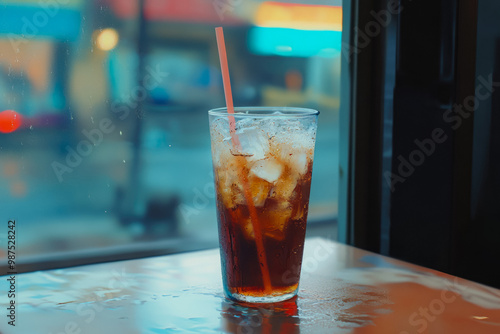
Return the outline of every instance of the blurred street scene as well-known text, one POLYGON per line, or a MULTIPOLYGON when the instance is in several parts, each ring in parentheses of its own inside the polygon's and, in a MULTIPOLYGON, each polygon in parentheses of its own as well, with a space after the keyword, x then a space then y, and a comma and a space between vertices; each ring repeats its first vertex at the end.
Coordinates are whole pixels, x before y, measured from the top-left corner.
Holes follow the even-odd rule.
POLYGON ((339 107, 342 9, 340 0, 310 1, 148 0, 77 0, 71 1, 45 0, 0 0, 0 183, 1 220, 16 219, 18 228, 19 252, 20 256, 121 245, 145 241, 185 239, 190 249, 196 249, 198 244, 217 244, 217 227, 207 110, 225 105, 214 30, 216 26, 224 26, 235 106, 293 106, 314 108, 320 111, 311 196, 309 222, 335 222, 337 210, 338 148, 338 111, 339 107))

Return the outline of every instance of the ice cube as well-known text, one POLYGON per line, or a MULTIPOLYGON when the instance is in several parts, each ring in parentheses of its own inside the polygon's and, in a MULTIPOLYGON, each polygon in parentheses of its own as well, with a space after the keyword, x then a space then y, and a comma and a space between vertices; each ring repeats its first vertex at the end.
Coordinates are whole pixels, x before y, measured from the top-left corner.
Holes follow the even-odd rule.
POLYGON ((255 207, 262 207, 265 203, 272 185, 268 182, 261 178, 255 177, 249 177, 249 183, 250 193, 252 197, 253 203, 255 207))
POLYGON ((264 233, 266 237, 268 237, 274 239, 278 241, 282 241, 284 239, 285 235, 285 233, 278 230, 271 230, 273 231, 268 231, 264 233))
POLYGON ((244 224, 242 224, 243 233, 247 239, 254 240, 255 238, 255 234, 254 230, 253 225, 250 219, 247 219, 244 224))
MULTIPOLYGON (((269 192, 271 188, 271 184, 265 180, 255 177, 250 177, 248 181, 248 185, 251 198, 252 202, 255 207, 262 207, 268 197, 269 192)), ((245 191, 242 183, 239 179, 230 185, 230 189, 227 193, 231 194, 231 207, 238 205, 248 205, 245 195, 245 191)))
POLYGON ((300 220, 304 218, 304 214, 306 210, 307 205, 305 204, 302 206, 296 207, 295 211, 293 215, 293 220, 300 220))
POLYGON ((293 193, 297 185, 298 177, 300 176, 294 173, 292 174, 288 174, 278 180, 272 190, 272 197, 275 197, 279 199, 288 199, 293 198, 293 193))
POLYGON ((212 156, 213 166, 216 168, 220 168, 223 166, 227 165, 231 156, 230 155, 230 146, 228 143, 212 141, 212 156))
POLYGON ((272 141, 274 146, 280 147, 283 154, 291 153, 304 152, 314 149, 314 145, 316 134, 316 128, 315 124, 309 124, 305 121, 291 120, 276 121, 278 129, 275 136, 272 141))
POLYGON ((218 192, 225 207, 229 209, 235 208, 237 204, 233 199, 233 195, 230 188, 225 187, 223 186, 219 186, 219 192, 218 192))
POLYGON ((289 156, 288 161, 289 159, 291 169, 298 173, 298 174, 303 175, 307 172, 308 162, 308 158, 306 153, 302 152, 297 152, 299 153, 293 153, 289 154, 289 156))
POLYGON ((239 128, 236 132, 240 143, 240 155, 247 156, 248 161, 254 161, 264 159, 269 151, 269 141, 267 135, 265 131, 254 126, 252 127, 239 128))
POLYGON ((265 229, 265 235, 272 238, 277 240, 281 240, 284 238, 285 234, 284 234, 287 222, 288 222, 292 214, 292 208, 291 203, 286 201, 282 201, 272 210, 267 213, 267 219, 269 222, 265 229))
POLYGON ((216 177, 218 181, 218 187, 219 193, 226 208, 232 209, 233 208, 240 204, 245 204, 244 196, 243 195, 243 191, 240 187, 239 182, 238 170, 234 164, 229 163, 227 167, 216 169, 216 177))
POLYGON ((233 204, 232 197, 231 184, 228 178, 225 174, 227 174, 223 172, 219 172, 216 176, 218 180, 218 193, 220 196, 225 207, 230 208, 232 208, 236 206, 234 202, 233 204))
POLYGON ((212 122, 210 131, 212 138, 213 139, 220 140, 230 136, 230 128, 229 121, 227 117, 222 117, 217 119, 216 119, 212 122))
POLYGON ((243 189, 242 190, 241 184, 237 183, 233 183, 231 189, 232 196, 232 200, 235 204, 235 206, 238 205, 246 205, 246 202, 243 189))
POLYGON ((274 183, 280 176, 283 170, 283 166, 279 162, 274 159, 266 159, 264 160, 260 160, 255 163, 251 169, 251 171, 254 175, 271 183, 274 183))
POLYGON ((228 163, 230 156, 231 141, 224 140, 229 134, 229 123, 227 119, 219 118, 212 122, 210 130, 211 136, 212 158, 213 163, 214 167, 218 168, 228 163))

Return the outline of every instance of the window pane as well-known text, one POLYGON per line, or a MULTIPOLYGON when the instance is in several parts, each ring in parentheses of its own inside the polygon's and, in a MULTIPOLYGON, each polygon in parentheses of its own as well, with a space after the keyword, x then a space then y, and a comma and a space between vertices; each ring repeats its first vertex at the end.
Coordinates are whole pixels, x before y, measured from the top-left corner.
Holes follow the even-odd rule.
POLYGON ((309 2, 287 1, 282 2, 186 0, 171 1, 105 0, 52 2, 54 6, 45 6, 44 2, 26 0, 22 2, 0 0, 0 153, 2 220, 15 219, 18 225, 19 253, 22 257, 112 247, 147 247, 157 244, 165 251, 179 251, 217 246, 217 227, 207 110, 225 105, 214 30, 215 26, 224 26, 235 105, 312 107, 321 111, 312 183, 309 220, 311 231, 319 221, 328 222, 328 234, 333 236, 337 211, 338 119, 340 71, 341 2, 337 0, 309 2))

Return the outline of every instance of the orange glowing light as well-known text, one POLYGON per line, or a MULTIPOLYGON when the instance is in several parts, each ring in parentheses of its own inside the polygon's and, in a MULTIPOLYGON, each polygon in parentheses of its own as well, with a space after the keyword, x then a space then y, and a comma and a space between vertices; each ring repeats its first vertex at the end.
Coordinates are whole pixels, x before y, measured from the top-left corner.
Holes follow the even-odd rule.
POLYGON ((0 113, 0 132, 5 133, 9 133, 14 131, 18 129, 22 124, 22 116, 18 113, 12 110, 6 110, 1 112, 0 113))
POLYGON ((116 29, 111 28, 107 28, 97 33, 96 41, 97 47, 104 51, 109 51, 115 48, 117 45, 119 41, 119 35, 116 29))
POLYGON ((311 5, 296 4, 272 2, 263 2, 258 8, 255 17, 255 25, 262 27, 273 27, 288 28, 302 30, 319 30, 342 31, 342 7, 337 6, 311 5))

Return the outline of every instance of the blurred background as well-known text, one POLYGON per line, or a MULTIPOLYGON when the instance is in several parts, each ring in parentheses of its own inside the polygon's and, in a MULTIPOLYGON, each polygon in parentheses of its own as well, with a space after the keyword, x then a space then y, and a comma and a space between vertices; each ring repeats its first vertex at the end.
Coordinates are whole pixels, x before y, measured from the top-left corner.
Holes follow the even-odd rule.
MULTIPOLYGON (((0 208, 2 224, 13 218, 17 223, 18 257, 43 260, 55 254, 102 254, 111 249, 133 252, 155 248, 164 253, 191 250, 217 246, 217 228, 207 110, 225 105, 214 28, 224 26, 235 105, 311 107, 320 110, 308 228, 332 239, 336 236, 338 161, 338 125, 342 16, 341 0, 319 1, 199 0, 0 0, 0 208)), ((0 233, 3 243, 7 235, 4 228, 0 233)))

